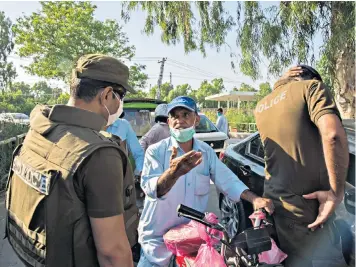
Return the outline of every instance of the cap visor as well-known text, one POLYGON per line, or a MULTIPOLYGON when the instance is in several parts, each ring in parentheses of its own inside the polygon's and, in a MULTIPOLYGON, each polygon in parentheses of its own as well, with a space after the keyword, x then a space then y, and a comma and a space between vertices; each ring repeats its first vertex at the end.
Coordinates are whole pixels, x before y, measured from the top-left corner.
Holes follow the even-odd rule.
POLYGON ((136 94, 136 92, 130 85, 126 84, 122 84, 123 87, 128 91, 133 94, 136 94))
POLYGON ((183 104, 177 104, 170 107, 168 107, 168 114, 174 109, 179 107, 187 109, 193 112, 195 112, 195 110, 188 106, 183 104))

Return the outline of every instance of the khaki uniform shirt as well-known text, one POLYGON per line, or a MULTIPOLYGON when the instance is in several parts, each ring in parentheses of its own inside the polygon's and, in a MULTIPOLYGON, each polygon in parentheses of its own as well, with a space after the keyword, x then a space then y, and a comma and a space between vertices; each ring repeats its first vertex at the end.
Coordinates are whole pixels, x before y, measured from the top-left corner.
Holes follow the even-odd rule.
POLYGON ((316 124, 319 118, 326 114, 335 114, 340 117, 336 105, 330 92, 321 82, 314 80, 299 81, 287 79, 277 81, 272 93, 259 102, 255 110, 256 123, 264 146, 265 154, 265 165, 266 178, 264 192, 265 196, 272 199, 276 207, 276 215, 281 214, 305 222, 311 223, 317 216, 319 206, 317 200, 306 200, 301 196, 315 191, 329 189, 329 181, 323 153, 321 138, 316 124))

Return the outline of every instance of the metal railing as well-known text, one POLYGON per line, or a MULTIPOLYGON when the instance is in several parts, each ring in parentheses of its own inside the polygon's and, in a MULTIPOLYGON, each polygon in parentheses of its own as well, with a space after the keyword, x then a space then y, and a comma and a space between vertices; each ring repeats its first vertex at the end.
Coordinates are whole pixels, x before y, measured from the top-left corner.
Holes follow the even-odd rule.
POLYGON ((256 123, 239 123, 229 122, 230 130, 230 132, 240 132, 253 133, 257 131, 257 128, 256 123))
POLYGON ((7 179, 7 177, 11 163, 12 158, 12 154, 16 147, 22 143, 26 135, 26 133, 24 133, 8 139, 1 141, 0 142, 0 192, 4 190, 6 185, 7 179))

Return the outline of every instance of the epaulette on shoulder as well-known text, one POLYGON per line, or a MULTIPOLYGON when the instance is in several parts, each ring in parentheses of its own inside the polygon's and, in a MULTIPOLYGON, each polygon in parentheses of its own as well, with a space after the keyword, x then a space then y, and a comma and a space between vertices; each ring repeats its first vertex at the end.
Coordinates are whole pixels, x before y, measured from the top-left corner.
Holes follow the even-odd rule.
POLYGON ((120 137, 117 136, 112 134, 105 131, 100 131, 100 134, 104 136, 106 139, 110 139, 109 140, 114 142, 117 143, 121 142, 121 141, 120 137))

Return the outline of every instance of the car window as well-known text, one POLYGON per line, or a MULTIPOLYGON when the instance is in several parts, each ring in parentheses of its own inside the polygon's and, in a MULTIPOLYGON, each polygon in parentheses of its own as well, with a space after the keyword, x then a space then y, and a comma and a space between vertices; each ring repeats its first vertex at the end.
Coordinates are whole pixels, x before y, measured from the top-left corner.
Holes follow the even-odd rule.
POLYGON ((200 121, 199 125, 196 126, 196 133, 203 133, 218 132, 217 128, 214 125, 205 115, 201 115, 200 113, 200 121))
POLYGON ((148 110, 124 109, 125 113, 124 119, 125 119, 130 122, 131 125, 136 134, 136 136, 141 137, 147 133, 155 123, 155 121, 154 112, 148 110))
POLYGON ((258 136, 258 138, 253 139, 250 143, 248 154, 258 157, 259 159, 263 161, 264 159, 264 153, 263 146, 261 142, 261 140, 258 136))
POLYGON ((234 147, 233 146, 233 150, 237 153, 241 155, 245 155, 246 149, 246 144, 242 144, 244 145, 238 145, 234 147))

